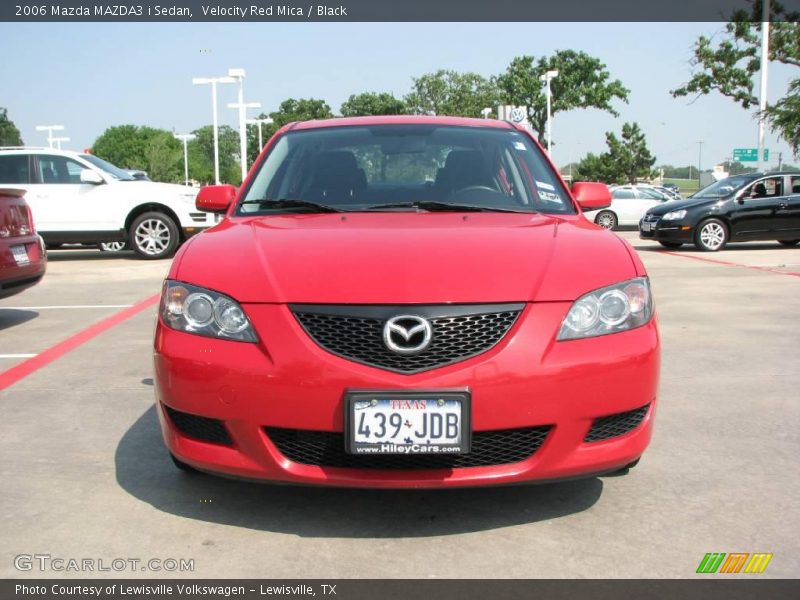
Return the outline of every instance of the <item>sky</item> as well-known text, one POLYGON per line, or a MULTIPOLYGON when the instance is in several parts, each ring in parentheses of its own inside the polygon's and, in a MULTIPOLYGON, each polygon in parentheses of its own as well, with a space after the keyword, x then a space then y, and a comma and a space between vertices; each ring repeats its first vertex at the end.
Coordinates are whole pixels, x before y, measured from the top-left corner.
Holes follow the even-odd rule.
MULTIPOLYGON (((476 72, 486 76, 501 73, 516 55, 544 56, 560 49, 582 50, 604 61, 610 73, 631 90, 628 104, 616 102, 619 118, 593 109, 558 113, 553 120, 554 159, 560 166, 579 159, 587 153, 605 151, 605 131, 620 132, 623 122, 638 121, 659 164, 703 166, 704 170, 730 157, 734 147, 757 147, 757 123, 752 114, 722 95, 673 99, 668 92, 690 79, 691 46, 699 35, 721 34, 724 23, 60 23, 1 23, 0 28, 0 82, 0 106, 5 106, 28 145, 46 145, 46 134, 35 130, 39 124, 62 124, 71 140, 65 147, 80 150, 88 147, 109 126, 131 123, 159 127, 183 134, 211 122, 211 95, 209 86, 192 86, 191 77, 224 75, 230 67, 245 68, 245 102, 259 101, 267 113, 288 97, 313 97, 325 99, 336 113, 350 94, 365 91, 389 91, 400 97, 410 90, 413 77, 442 68, 476 72)), ((798 76, 797 69, 773 63, 769 72, 769 99, 777 99, 785 93, 790 79, 798 76)), ((236 101, 237 85, 219 86, 219 123, 237 127, 237 112, 226 105, 236 101)), ((777 163, 777 152, 782 152, 784 162, 793 162, 789 147, 768 130, 767 139, 771 163, 777 163)))

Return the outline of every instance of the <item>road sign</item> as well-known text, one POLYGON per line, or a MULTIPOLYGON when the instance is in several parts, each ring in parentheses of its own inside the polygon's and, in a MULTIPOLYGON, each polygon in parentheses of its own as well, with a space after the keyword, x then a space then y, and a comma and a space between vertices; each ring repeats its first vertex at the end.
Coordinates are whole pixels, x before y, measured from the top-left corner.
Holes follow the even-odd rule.
MULTIPOLYGON (((741 162, 756 162, 758 159, 758 148, 737 148, 733 150, 733 160, 741 162)), ((769 149, 764 149, 764 160, 765 162, 769 160, 769 149)))

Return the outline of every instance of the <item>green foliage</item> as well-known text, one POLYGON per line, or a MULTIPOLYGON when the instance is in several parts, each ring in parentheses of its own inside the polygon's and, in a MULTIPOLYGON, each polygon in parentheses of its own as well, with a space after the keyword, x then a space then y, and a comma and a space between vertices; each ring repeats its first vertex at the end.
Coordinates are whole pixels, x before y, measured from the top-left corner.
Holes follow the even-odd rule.
MULTIPOLYGON (((699 96, 717 92, 734 100, 747 110, 758 106, 758 99, 754 93, 754 76, 760 69, 760 53, 762 0, 752 0, 751 12, 737 10, 726 25, 722 39, 717 42, 706 36, 701 36, 695 44, 691 61, 693 73, 689 81, 671 92, 674 97, 695 95, 695 99, 699 96)), ((787 11, 779 2, 773 2, 771 6, 769 60, 800 68, 800 13, 787 11)), ((800 148, 800 77, 791 82, 785 96, 766 110, 766 116, 773 130, 788 142, 797 156, 800 148)))
POLYGON ((523 56, 514 58, 505 72, 496 79, 502 93, 503 103, 529 107, 529 119, 533 127, 538 133, 539 141, 543 143, 547 116, 545 87, 540 77, 550 70, 559 70, 558 76, 551 81, 552 98, 551 103, 552 114, 579 108, 595 108, 619 116, 611 102, 616 99, 627 102, 629 91, 619 80, 611 80, 605 64, 588 54, 571 50, 560 50, 548 57, 523 56))
POLYGON ((400 115, 406 113, 406 107, 404 102, 389 93, 382 93, 366 92, 352 95, 340 107, 341 115, 347 117, 381 115, 400 115))
POLYGON ((589 154, 578 163, 577 173, 573 179, 585 181, 601 181, 607 183, 634 183, 641 178, 649 178, 652 174, 652 168, 656 160, 651 154, 647 146, 645 136, 636 123, 624 123, 620 139, 612 132, 606 132, 606 139, 608 151, 599 155, 589 154))
MULTIPOLYGON (((302 98, 298 99, 290 98, 282 102, 277 111, 267 114, 263 113, 257 118, 262 119, 268 117, 273 118, 273 123, 269 125, 262 125, 262 140, 265 145, 270 137, 281 127, 292 122, 320 119, 328 119, 334 116, 330 107, 324 100, 312 98, 302 98)), ((248 164, 251 165, 261 151, 258 145, 258 125, 248 125, 247 130, 248 164)))
POLYGON ((146 126, 122 125, 110 127, 95 140, 92 149, 93 154, 123 168, 144 170, 154 181, 177 182, 182 181, 182 145, 169 131, 146 126))
MULTIPOLYGON (((205 184, 214 183, 213 127, 209 125, 200 128, 192 132, 196 138, 188 142, 187 148, 188 152, 189 177, 205 184)), ((219 164, 220 182, 236 185, 241 184, 241 173, 239 163, 239 136, 237 131, 226 125, 221 125, 218 129, 219 164)))
POLYGON ((6 108, 0 107, 0 146, 20 146, 24 145, 20 132, 13 121, 11 121, 8 117, 6 108))
POLYGON ((429 73, 413 79, 413 90, 403 99, 410 114, 428 114, 470 117, 480 117, 482 109, 489 107, 494 109, 500 102, 500 92, 493 77, 489 79, 475 73, 461 73, 450 70, 439 70, 434 73, 429 73))

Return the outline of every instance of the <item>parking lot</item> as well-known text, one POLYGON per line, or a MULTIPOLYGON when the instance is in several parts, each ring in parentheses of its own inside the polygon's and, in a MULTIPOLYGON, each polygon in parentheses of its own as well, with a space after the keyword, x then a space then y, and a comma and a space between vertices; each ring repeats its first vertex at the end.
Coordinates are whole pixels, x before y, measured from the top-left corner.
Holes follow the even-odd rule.
MULTIPOLYGON (((66 559, 193 559, 195 577, 429 578, 691 577, 706 552, 767 552, 775 555, 762 577, 793 577, 800 571, 800 402, 800 250, 772 243, 734 244, 718 254, 700 253, 691 248, 668 252, 625 231, 649 269, 659 315, 663 347, 660 404, 652 446, 630 474, 539 486, 447 491, 362 491, 261 485, 179 472, 171 463, 162 443, 153 404, 151 347, 157 295, 170 262, 137 260, 131 253, 111 255, 92 250, 51 251, 47 275, 39 286, 0 302, 0 372, 17 366, 12 379, 0 377, 3 419, 0 453, 4 478, 0 507, 6 524, 0 546, 0 577, 81 576, 86 574, 16 570, 13 558, 20 554, 45 554, 66 559)), ((109 571, 92 575, 122 577, 138 573, 109 571)), ((174 576, 169 572, 138 572, 147 576, 174 576)))

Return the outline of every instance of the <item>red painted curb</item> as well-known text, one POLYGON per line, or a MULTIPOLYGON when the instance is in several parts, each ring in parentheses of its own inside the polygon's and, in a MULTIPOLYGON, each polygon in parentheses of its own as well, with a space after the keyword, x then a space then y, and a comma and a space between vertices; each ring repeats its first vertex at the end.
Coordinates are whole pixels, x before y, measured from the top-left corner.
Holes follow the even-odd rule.
POLYGON ((161 294, 155 294, 94 324, 34 356, 0 373, 0 391, 17 382, 102 333, 139 313, 158 302, 161 294))
POLYGON ((685 254, 669 251, 661 251, 665 254, 702 261, 725 266, 739 267, 778 274, 800 277, 800 272, 789 271, 785 271, 775 268, 750 265, 719 260, 685 254))

